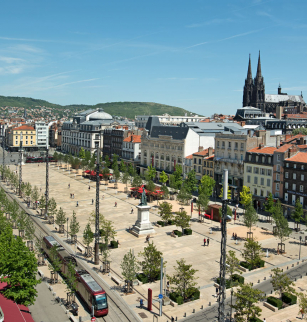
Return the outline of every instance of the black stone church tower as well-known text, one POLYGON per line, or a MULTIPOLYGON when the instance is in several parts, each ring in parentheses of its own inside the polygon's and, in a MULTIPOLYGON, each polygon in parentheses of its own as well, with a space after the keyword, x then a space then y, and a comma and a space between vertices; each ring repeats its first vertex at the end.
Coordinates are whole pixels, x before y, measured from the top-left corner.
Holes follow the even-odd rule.
POLYGON ((243 107, 248 106, 250 106, 258 108, 262 110, 263 111, 265 111, 265 87, 264 82, 261 71, 261 67, 260 52, 259 53, 257 72, 256 76, 253 80, 252 76, 251 65, 251 60, 249 56, 249 63, 248 68, 247 77, 245 80, 245 82, 243 94, 243 107))

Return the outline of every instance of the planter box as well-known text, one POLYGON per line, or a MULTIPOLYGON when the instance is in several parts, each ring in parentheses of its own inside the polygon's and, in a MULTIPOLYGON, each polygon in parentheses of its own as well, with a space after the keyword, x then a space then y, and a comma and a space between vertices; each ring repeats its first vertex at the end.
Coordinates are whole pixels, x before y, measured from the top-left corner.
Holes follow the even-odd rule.
POLYGON ((243 267, 244 266, 239 266, 239 269, 244 272, 247 272, 249 270, 243 267))
POLYGON ((179 305, 175 302, 170 300, 170 305, 174 307, 177 307, 179 305))
POLYGON ((267 302, 265 302, 263 303, 265 307, 266 307, 274 312, 278 311, 278 308, 272 305, 267 302))
POLYGON ((163 306, 170 305, 170 301, 171 302, 170 298, 166 297, 164 297, 162 301, 163 306))

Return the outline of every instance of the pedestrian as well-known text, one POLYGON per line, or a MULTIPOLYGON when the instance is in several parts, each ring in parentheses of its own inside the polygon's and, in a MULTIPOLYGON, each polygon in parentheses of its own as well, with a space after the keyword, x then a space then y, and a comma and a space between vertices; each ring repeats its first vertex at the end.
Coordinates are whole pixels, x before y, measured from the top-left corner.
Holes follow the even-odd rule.
POLYGON ((204 238, 204 246, 206 246, 206 238, 204 238))
POLYGON ((73 200, 74 198, 74 193, 73 195, 73 200))
POLYGON ((173 316, 171 318, 171 322, 174 322, 175 320, 173 316))
POLYGON ((89 185, 88 190, 90 190, 90 186, 89 185))
POLYGON ((68 184, 68 188, 70 188, 70 184, 68 184))
POLYGON ((94 199, 92 199, 92 206, 94 202, 94 199))
POLYGON ((167 282, 166 289, 166 293, 168 297, 169 294, 170 284, 168 280, 167 282))
POLYGON ((143 308, 143 300, 144 299, 140 298, 140 308, 143 308))
POLYGON ((115 202, 115 207, 117 207, 117 202, 115 202))
POLYGON ((302 321, 304 318, 304 310, 302 309, 301 308, 300 312, 302 315, 302 321))
POLYGON ((72 198, 72 194, 70 192, 70 198, 72 198))
POLYGON ((76 206, 77 208, 79 204, 77 200, 76 206))
POLYGON ((266 322, 266 319, 264 317, 263 322, 266 322))
POLYGON ((207 240, 207 246, 209 246, 209 237, 207 240))
POLYGON ((117 240, 117 244, 120 245, 119 240, 117 240))
POLYGON ((133 207, 131 207, 131 214, 133 214, 133 207))
POLYGON ((234 232, 232 235, 232 238, 234 241, 235 237, 234 232))
POLYGON ((40 188, 40 193, 42 190, 42 188, 40 188))
POLYGON ((218 297, 219 292, 219 288, 217 286, 216 288, 216 297, 218 297))

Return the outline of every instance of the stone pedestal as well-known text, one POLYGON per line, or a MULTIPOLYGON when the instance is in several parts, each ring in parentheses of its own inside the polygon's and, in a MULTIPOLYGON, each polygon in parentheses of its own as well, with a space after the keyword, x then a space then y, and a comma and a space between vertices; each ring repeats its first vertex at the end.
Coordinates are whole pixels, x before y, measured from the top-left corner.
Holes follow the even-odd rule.
POLYGON ((147 205, 139 205, 137 206, 136 206, 138 210, 138 216, 134 226, 133 227, 131 233, 138 237, 142 235, 154 234, 155 232, 149 219, 149 210, 151 207, 147 205))

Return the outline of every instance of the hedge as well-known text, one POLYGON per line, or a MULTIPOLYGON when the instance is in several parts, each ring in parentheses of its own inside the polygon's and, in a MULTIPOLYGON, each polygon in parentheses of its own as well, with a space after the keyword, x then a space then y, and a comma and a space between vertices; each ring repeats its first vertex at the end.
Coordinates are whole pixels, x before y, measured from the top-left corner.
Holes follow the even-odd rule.
POLYGON ((111 241, 110 243, 112 248, 118 248, 118 242, 116 241, 111 241))
POLYGON ((105 243, 99 243, 99 248, 101 252, 104 250, 106 250, 108 247, 109 246, 105 243))
POLYGON ((272 305, 278 308, 278 310, 282 308, 282 304, 283 304, 282 300, 279 299, 271 296, 267 298, 267 302, 272 305))
MULTIPOLYGON (((227 278, 225 283, 226 289, 230 288, 230 280, 228 279, 227 278)), ((217 284, 220 284, 220 278, 217 278, 217 284)))
POLYGON ((297 303, 297 296, 293 294, 286 292, 282 294, 282 301, 287 304, 292 305, 297 303))
POLYGON ((192 288, 193 290, 193 292, 191 296, 190 297, 191 300, 196 300, 200 298, 200 290, 194 287, 192 288))
POLYGON ((168 225, 174 225, 174 223, 175 225, 174 220, 170 220, 172 219, 168 220, 168 225))
POLYGON ((136 275, 137 279, 140 281, 144 284, 148 283, 148 278, 144 273, 140 273, 136 275))
POLYGON ((182 296, 178 296, 176 300, 177 304, 179 305, 183 304, 183 297, 182 296))
POLYGON ((233 274, 232 279, 234 282, 238 282, 240 284, 244 284, 244 277, 238 274, 233 274))
POLYGON ((165 222, 163 221, 157 221, 157 224, 163 227, 165 226, 165 222))
MULTIPOLYGON (((169 294, 169 298, 173 301, 177 303, 179 305, 183 304, 184 301, 182 296, 177 292, 172 292, 169 294)), ((197 288, 193 287, 192 289, 193 291, 192 295, 188 298, 191 300, 196 300, 200 298, 200 292, 197 288)))
POLYGON ((261 260, 260 259, 259 265, 255 266, 257 267, 252 268, 251 264, 248 263, 244 261, 241 261, 240 264, 241 266, 249 270, 249 271, 255 269, 262 267, 266 266, 265 265, 265 261, 261 260))
POLYGON ((184 230, 184 234, 187 235, 192 235, 192 229, 187 228, 185 229, 184 230))
POLYGON ((174 230, 174 234, 178 236, 179 237, 183 236, 182 235, 182 232, 178 231, 179 230, 174 230))
POLYGON ((256 317, 252 317, 254 318, 250 318, 249 321, 250 322, 262 322, 262 320, 256 317))

